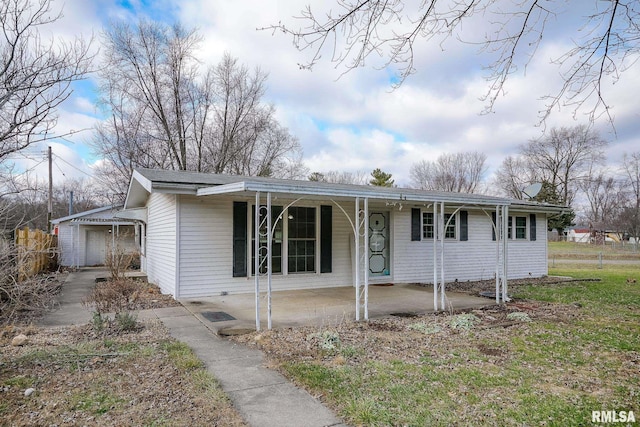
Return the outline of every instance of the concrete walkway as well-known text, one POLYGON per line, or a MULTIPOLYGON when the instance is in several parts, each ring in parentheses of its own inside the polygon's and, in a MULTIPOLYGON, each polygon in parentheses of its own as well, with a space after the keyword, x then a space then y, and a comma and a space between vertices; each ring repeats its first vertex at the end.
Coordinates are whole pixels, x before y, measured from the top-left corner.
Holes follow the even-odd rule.
MULTIPOLYGON (((309 426, 346 426, 337 417, 310 394, 295 386, 278 373, 263 366, 263 356, 261 352, 220 338, 200 320, 183 307, 171 307, 161 309, 143 310, 139 312, 139 320, 158 319, 162 321, 173 337, 188 345, 203 362, 210 373, 216 377, 236 408, 250 425, 258 427, 283 426, 309 426)), ((58 298, 59 308, 45 316, 40 322, 41 326, 59 326, 85 324, 92 318, 89 312, 82 304, 82 300, 92 289, 96 277, 104 275, 104 270, 92 268, 70 273, 58 298)))

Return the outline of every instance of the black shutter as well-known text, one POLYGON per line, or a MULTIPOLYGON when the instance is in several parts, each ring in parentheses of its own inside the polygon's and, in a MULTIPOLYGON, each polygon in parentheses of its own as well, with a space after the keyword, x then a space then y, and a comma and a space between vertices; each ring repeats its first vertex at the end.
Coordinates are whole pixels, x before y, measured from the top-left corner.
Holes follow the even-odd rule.
POLYGON ((332 270, 332 206, 328 205, 322 205, 320 208, 320 273, 330 273, 332 270))
POLYGON ((530 230, 529 234, 531 242, 536 240, 536 225, 537 227, 536 220, 536 215, 534 214, 530 214, 530 230))
POLYGON ((468 241, 468 212, 466 211, 460 211, 459 215, 460 217, 460 241, 468 241))
POLYGON ((411 241, 421 241, 421 222, 420 213, 421 213, 419 208, 411 208, 411 241))
POLYGON ((492 240, 495 241, 496 239, 496 213, 494 212, 492 212, 492 240))
POLYGON ((247 202, 233 202, 233 277, 247 277, 247 202))

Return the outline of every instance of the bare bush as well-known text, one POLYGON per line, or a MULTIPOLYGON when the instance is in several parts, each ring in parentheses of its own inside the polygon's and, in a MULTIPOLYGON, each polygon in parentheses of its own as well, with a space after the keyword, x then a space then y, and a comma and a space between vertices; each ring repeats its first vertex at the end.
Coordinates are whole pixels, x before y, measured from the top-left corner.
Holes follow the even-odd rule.
POLYGON ((30 256, 28 251, 18 251, 15 245, 10 241, 0 239, 0 268, 3 272, 0 276, 0 324, 7 324, 35 317, 38 313, 50 308, 55 304, 53 296, 58 293, 61 283, 55 275, 37 275, 20 280, 20 258, 30 256))
POLYGON ((139 257, 139 253, 128 248, 124 245, 125 239, 130 235, 125 233, 118 236, 118 238, 112 243, 108 245, 108 254, 105 261, 105 264, 109 272, 110 277, 112 280, 119 281, 125 280, 126 273, 139 257))
POLYGON ((135 281, 128 279, 114 279, 103 282, 100 282, 96 284, 93 290, 83 301, 84 305, 93 308, 95 312, 100 314, 109 313, 117 313, 129 310, 130 303, 133 304, 137 296, 138 285, 135 281))

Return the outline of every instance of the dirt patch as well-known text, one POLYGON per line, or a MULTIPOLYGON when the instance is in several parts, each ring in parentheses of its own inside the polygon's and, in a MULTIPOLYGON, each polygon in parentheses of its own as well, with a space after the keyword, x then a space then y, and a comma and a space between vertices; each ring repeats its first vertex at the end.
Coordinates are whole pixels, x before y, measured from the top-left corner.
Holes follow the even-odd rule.
MULTIPOLYGON (((467 293, 473 295, 478 295, 482 292, 487 292, 495 294, 495 279, 490 280, 470 281, 457 281, 446 283, 446 291, 467 293)), ((568 277, 550 276, 538 278, 512 279, 508 281, 508 285, 510 292, 522 286, 535 285, 568 284, 578 281, 597 281, 600 279, 576 279, 568 277)), ((421 286, 432 287, 432 284, 420 284, 421 286)))
POLYGON ((100 426, 123 425, 222 425, 237 426, 245 424, 216 383, 192 357, 171 337, 160 322, 143 323, 135 331, 117 334, 97 334, 88 326, 43 329, 11 326, 5 327, 0 335, 0 416, 3 425, 21 426, 32 425, 89 425, 100 426), (11 340, 18 332, 27 335, 27 343, 22 346, 11 346, 11 340))
MULTIPOLYGON (((344 322, 334 327, 325 329, 335 333, 340 339, 340 349, 350 352, 354 349, 361 349, 345 360, 345 364, 358 364, 363 356, 360 352, 366 355, 366 359, 385 361, 393 360, 414 361, 427 354, 450 354, 455 347, 464 348, 470 344, 459 336, 466 332, 451 325, 456 314, 440 313, 407 318, 394 316, 371 320, 367 322, 344 322)), ((235 341, 259 348, 270 358, 270 363, 276 366, 283 362, 309 359, 331 362, 335 356, 335 351, 322 350, 316 335, 323 330, 313 327, 298 327, 259 332, 229 338, 235 341)), ((465 311, 477 319, 473 326, 473 331, 480 331, 487 337, 498 337, 503 334, 505 328, 525 328, 527 324, 524 320, 513 320, 508 317, 512 313, 524 313, 532 320, 542 320, 554 322, 567 322, 581 315, 579 307, 537 302, 535 303, 512 303, 465 311)), ((498 357, 507 357, 509 349, 486 346, 479 348, 479 352, 498 357)))

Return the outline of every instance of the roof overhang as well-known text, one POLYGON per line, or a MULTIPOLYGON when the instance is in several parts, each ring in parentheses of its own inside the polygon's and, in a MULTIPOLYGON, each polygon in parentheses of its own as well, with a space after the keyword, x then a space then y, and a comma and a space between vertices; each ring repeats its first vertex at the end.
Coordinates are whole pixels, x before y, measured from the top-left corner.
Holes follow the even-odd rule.
POLYGON ((482 207, 511 206, 515 209, 521 209, 530 212, 559 212, 565 208, 558 206, 546 205, 529 202, 514 201, 488 196, 473 195, 454 193, 442 193, 434 194, 430 193, 420 194, 413 192, 404 192, 400 189, 392 192, 386 189, 382 191, 378 188, 373 186, 354 189, 336 188, 323 188, 315 186, 311 183, 301 183, 296 185, 267 183, 248 180, 240 182, 204 187, 197 190, 197 196, 229 195, 246 195, 250 193, 260 192, 276 194, 303 196, 311 196, 328 199, 347 198, 352 199, 357 197, 391 201, 422 203, 438 203, 443 202, 449 204, 482 207))
POLYGON ((144 222, 146 225, 147 221, 147 207, 142 207, 140 208, 136 208, 126 209, 116 213, 114 217, 118 218, 144 222))

